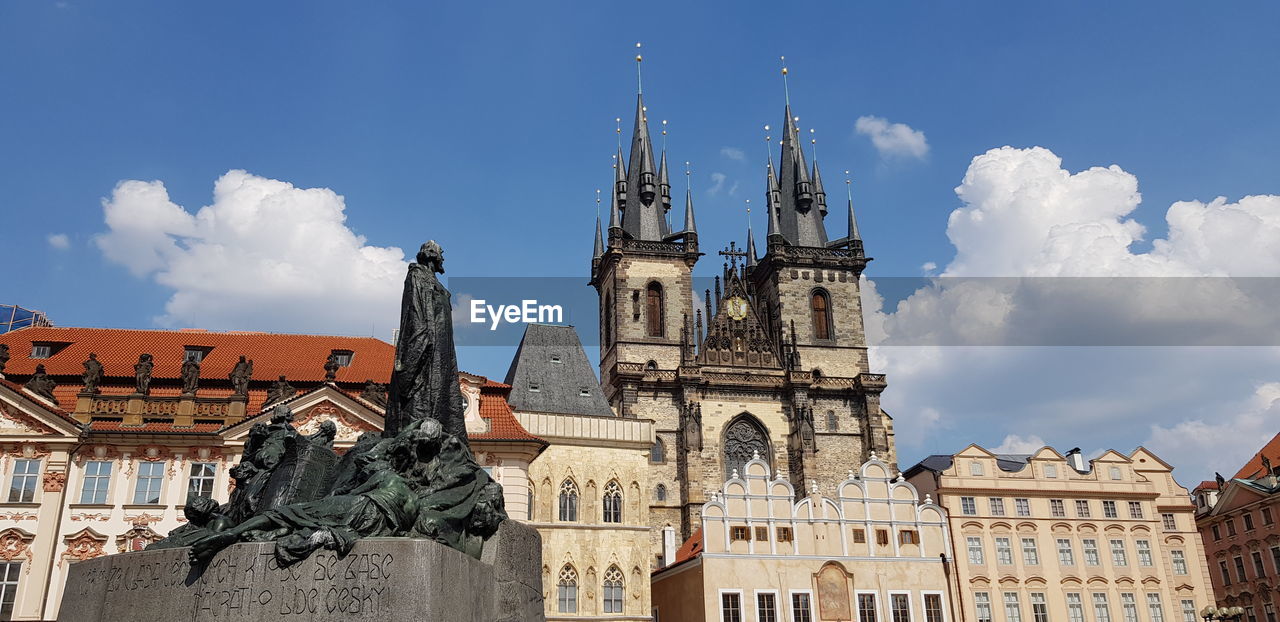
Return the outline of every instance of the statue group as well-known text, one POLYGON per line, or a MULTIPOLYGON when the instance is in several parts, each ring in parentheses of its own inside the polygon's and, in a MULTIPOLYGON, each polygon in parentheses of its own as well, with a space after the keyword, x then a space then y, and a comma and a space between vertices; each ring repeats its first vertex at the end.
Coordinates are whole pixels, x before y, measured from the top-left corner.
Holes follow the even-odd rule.
POLYGON ((359 539, 373 536, 427 538, 479 559, 483 544, 506 518, 501 488, 473 458, 467 440, 453 344, 450 296, 435 275, 443 272, 443 252, 434 241, 423 245, 407 275, 384 433, 367 432, 341 457, 331 449, 336 429, 330 421, 313 435, 302 435, 292 426, 293 414, 285 404, 275 407, 268 422, 257 422, 250 430, 240 463, 230 472, 236 485, 229 502, 221 505, 206 496, 189 498, 184 510, 189 522, 147 549, 187 547, 193 564, 208 562, 222 549, 239 542, 273 542, 276 561, 282 566, 295 564, 323 547, 344 556, 359 539))

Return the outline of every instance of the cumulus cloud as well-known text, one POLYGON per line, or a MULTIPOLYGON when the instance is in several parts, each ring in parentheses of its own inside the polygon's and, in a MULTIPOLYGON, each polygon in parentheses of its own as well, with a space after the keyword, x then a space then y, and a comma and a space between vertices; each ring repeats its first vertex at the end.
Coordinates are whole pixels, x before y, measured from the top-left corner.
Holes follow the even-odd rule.
POLYGON ((1243 463, 1248 452, 1217 458, 1194 443, 1200 438, 1266 439, 1280 430, 1272 404, 1236 408, 1241 415, 1221 419, 1223 395, 1248 395, 1280 361, 1280 347, 997 347, 990 344, 1043 343, 1047 340, 1125 339, 1148 330, 1160 335, 1215 336, 1228 329, 1274 334, 1275 287, 1252 288, 1236 280, 1205 277, 1280 276, 1280 196, 1176 202, 1166 212, 1168 234, 1141 253, 1133 249, 1146 229, 1129 216, 1141 201, 1136 177, 1115 165, 1070 173, 1049 149, 1003 147, 975 157, 956 192, 962 204, 950 214, 946 230, 956 253, 937 278, 895 301, 886 302, 873 282, 863 292, 868 339, 881 345, 872 349, 873 368, 886 371, 892 388, 884 394, 885 408, 897 418, 896 429, 930 425, 922 444, 941 440, 935 420, 955 422, 974 432, 943 451, 956 451, 966 442, 1005 437, 1002 446, 1053 444, 1129 449, 1144 443, 1179 468, 1180 479, 1197 480, 1213 460, 1243 463), (1095 286, 1121 278, 1128 288, 1095 286), (1259 423, 1258 413, 1270 413, 1270 424, 1259 423))
POLYGON ((47 236, 47 242, 51 248, 58 250, 67 250, 70 246, 70 242, 69 237, 65 234, 57 233, 59 234, 51 234, 47 236))
POLYGON ((401 248, 372 246, 346 226, 344 198, 326 188, 298 188, 288 183, 233 169, 214 182, 213 202, 193 213, 172 202, 162 181, 122 180, 103 204, 106 228, 94 241, 107 259, 123 266, 140 278, 148 278, 174 291, 157 322, 165 326, 193 326, 212 329, 254 328, 287 332, 351 333, 353 327, 387 329, 395 325, 398 295, 406 264, 401 248))
MULTIPOLYGON (((1152 425, 1147 445, 1159 455, 1178 456, 1194 456, 1203 462, 1200 477, 1208 479, 1207 474, 1218 472, 1229 478, 1255 453, 1273 437, 1280 429, 1280 382, 1271 382, 1259 385, 1252 396, 1235 404, 1225 404, 1221 412, 1209 420, 1200 417, 1184 420, 1170 426, 1152 425)), ((1184 478, 1183 484, 1192 486, 1201 478, 1184 478)))
POLYGON ((892 123, 885 118, 874 116, 862 116, 855 121, 855 132, 869 137, 877 151, 883 157, 924 159, 929 151, 929 146, 924 133, 902 123, 892 123))
POLYGON ((745 153, 740 149, 726 146, 721 148, 720 153, 723 157, 737 161, 741 161, 745 160, 745 153))
POLYGON ((1028 454, 1036 452, 1041 448, 1047 445, 1039 436, 1033 435, 1029 435, 1025 437, 1015 434, 1009 434, 1004 439, 1001 444, 991 449, 992 452, 1002 454, 1028 454))

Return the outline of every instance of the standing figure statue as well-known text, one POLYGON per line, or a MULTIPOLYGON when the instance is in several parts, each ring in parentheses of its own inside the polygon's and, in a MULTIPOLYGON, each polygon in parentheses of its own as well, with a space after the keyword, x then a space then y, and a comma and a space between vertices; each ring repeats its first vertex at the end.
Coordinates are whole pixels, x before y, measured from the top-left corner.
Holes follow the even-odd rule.
POLYGON ((330 353, 325 362, 323 367, 325 371, 325 382, 332 382, 336 380, 336 374, 340 367, 340 366, 337 360, 337 354, 333 353, 330 353))
POLYGON ((270 404, 296 396, 297 389, 287 382, 285 375, 280 375, 278 381, 276 381, 268 391, 266 403, 270 404))
POLYGON ((200 363, 190 358, 184 361, 181 370, 181 379, 183 387, 183 394, 191 396, 195 395, 197 391, 200 374, 200 363))
POLYGON ((84 387, 83 394, 96 394, 100 392, 99 386, 103 377, 103 365, 97 360, 96 353, 90 353, 88 358, 83 364, 85 370, 83 376, 84 387))
POLYGON ((8 344, 0 344, 0 378, 4 378, 3 373, 5 367, 10 359, 10 353, 8 344))
POLYGON ((251 379, 253 371, 253 360, 246 360, 246 356, 241 355, 229 375, 234 394, 238 396, 246 396, 248 393, 249 383, 251 379))
POLYGON ((136 390, 137 394, 145 396, 149 395, 152 371, 154 366, 152 354, 145 353, 140 355, 138 362, 134 365, 135 369, 136 390))
POLYGON ((386 436, 393 436, 414 420, 429 418, 439 421, 445 433, 453 435, 466 445, 467 437, 463 413, 464 405, 459 386, 456 357, 453 340, 452 311, 449 292, 438 280, 435 274, 444 272, 442 250, 436 242, 430 241, 422 245, 415 263, 409 265, 402 298, 402 313, 385 423, 386 436))

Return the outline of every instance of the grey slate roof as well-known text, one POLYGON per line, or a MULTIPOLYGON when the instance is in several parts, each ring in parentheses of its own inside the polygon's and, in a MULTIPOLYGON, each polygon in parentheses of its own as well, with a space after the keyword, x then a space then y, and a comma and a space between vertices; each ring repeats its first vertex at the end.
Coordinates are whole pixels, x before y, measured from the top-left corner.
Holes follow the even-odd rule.
MULTIPOLYGON (((953 455, 947 454, 938 454, 928 456, 915 465, 905 471, 909 473, 915 473, 922 469, 937 472, 941 472, 951 467, 953 463, 953 455)), ((1032 454, 996 454, 997 467, 1006 472, 1018 472, 1025 468, 1029 463, 1032 454)))
POLYGON ((504 381, 512 387, 508 401, 514 410, 563 414, 609 416, 615 415, 606 400, 574 327, 529 323, 504 381))

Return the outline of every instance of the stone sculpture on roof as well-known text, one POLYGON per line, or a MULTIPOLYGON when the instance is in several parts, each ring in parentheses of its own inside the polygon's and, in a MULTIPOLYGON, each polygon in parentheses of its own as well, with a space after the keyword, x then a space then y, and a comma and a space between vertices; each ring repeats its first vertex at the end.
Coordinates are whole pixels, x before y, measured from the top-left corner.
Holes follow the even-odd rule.
POLYGON ((197 392, 200 374, 200 363, 193 359, 189 358, 183 362, 181 369, 181 379, 184 395, 193 395, 197 392))
POLYGON ((24 386, 27 390, 46 399, 53 403, 58 404, 53 392, 56 386, 55 381, 47 375, 44 364, 38 364, 33 375, 24 386))
POLYGON ((99 386, 103 377, 103 365, 97 360, 96 353, 90 353, 88 358, 83 364, 85 370, 83 376, 84 388, 83 393, 88 394, 96 394, 100 391, 99 386))
POLYGON ((240 396, 247 396, 249 385, 253 371, 253 360, 246 360, 246 355, 241 355, 229 375, 234 394, 240 396))
POLYGON ((136 390, 137 394, 145 396, 150 394, 151 375, 154 366, 152 354, 146 353, 139 355, 139 359, 135 366, 135 374, 136 390))
POLYGON ((3 378, 3 372, 5 367, 10 359, 10 352, 8 344, 0 344, 0 378, 3 378))

